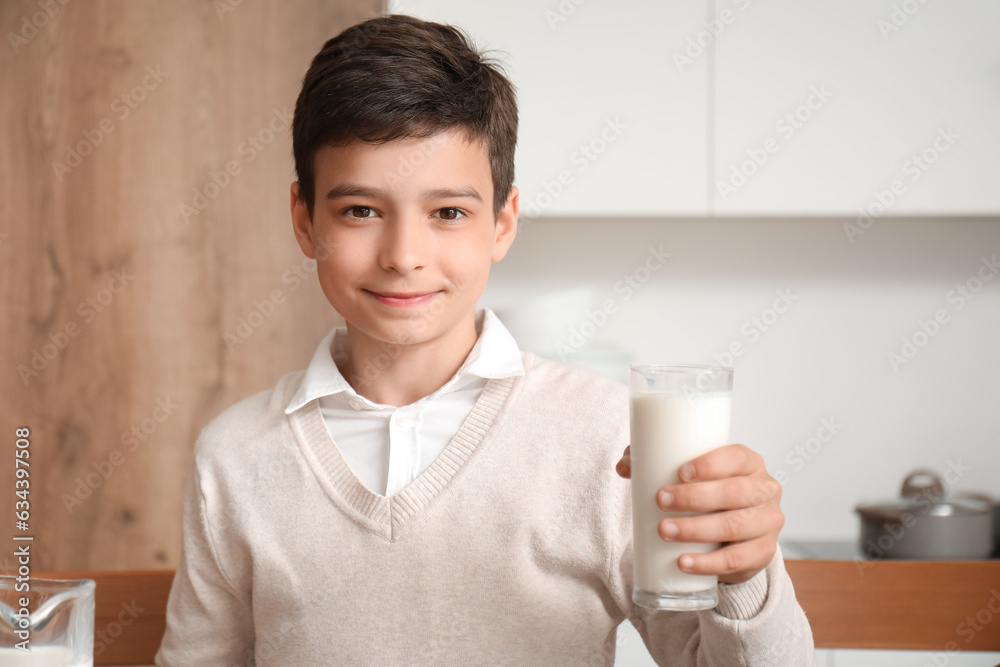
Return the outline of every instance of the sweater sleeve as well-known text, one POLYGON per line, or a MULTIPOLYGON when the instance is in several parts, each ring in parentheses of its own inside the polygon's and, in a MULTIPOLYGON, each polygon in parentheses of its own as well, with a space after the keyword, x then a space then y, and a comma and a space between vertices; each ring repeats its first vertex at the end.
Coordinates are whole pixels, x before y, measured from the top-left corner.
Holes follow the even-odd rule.
POLYGON ((199 472, 195 465, 187 478, 183 504, 183 537, 181 561, 173 580, 166 611, 166 631, 154 661, 157 667, 189 667, 242 664, 254 650, 254 626, 249 591, 237 589, 227 577, 219 564, 199 472))
POLYGON ((687 612, 652 610, 636 605, 631 599, 633 580, 633 545, 631 539, 611 576, 611 592, 621 610, 638 631, 651 655, 658 665, 694 667, 815 667, 816 663, 812 633, 806 616, 795 598, 792 583, 785 569, 780 546, 768 566, 749 581, 734 585, 719 585, 719 604, 715 609, 687 612))

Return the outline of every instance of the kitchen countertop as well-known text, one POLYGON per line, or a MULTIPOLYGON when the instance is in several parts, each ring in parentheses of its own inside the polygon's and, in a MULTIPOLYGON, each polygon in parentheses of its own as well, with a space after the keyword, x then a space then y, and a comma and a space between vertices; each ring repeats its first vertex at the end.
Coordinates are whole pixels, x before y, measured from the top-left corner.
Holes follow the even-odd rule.
MULTIPOLYGON (((778 540, 784 559, 803 560, 867 560, 872 561, 880 559, 866 559, 861 550, 858 540, 778 540)), ((881 560, 895 562, 917 562, 917 559, 892 559, 886 558, 881 560)), ((970 559, 979 561, 998 562, 1000 558, 995 555, 991 558, 985 559, 970 559)), ((921 560, 918 562, 936 562, 931 560, 921 560)))
POLYGON ((1000 598, 1000 558, 960 560, 869 559, 862 557, 857 541, 778 540, 798 600, 809 619, 817 648, 871 649, 952 651, 1000 651, 1000 616, 993 613, 1000 598))
MULTIPOLYGON (((1000 614, 993 613, 1000 598, 1000 558, 976 561, 919 561, 895 559, 867 560, 860 558, 855 541, 779 540, 796 596, 810 621, 816 648, 927 650, 1000 651, 1000 614), (984 625, 982 631, 967 632, 971 618, 984 625)), ((129 627, 129 641, 111 643, 98 664, 148 665, 160 644, 165 627, 165 611, 174 573, 174 569, 129 571, 78 571, 38 572, 36 576, 54 578, 88 578, 96 580, 95 627, 105 627, 116 621, 124 603, 137 604, 145 610, 129 627)))

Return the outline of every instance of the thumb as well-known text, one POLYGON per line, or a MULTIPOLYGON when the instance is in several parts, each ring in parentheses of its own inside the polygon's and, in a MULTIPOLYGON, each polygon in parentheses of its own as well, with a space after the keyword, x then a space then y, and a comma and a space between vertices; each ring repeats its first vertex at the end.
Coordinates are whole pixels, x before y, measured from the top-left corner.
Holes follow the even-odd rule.
POLYGON ((630 453, 630 444, 625 450, 622 457, 616 465, 616 471, 622 478, 630 479, 631 466, 630 453))

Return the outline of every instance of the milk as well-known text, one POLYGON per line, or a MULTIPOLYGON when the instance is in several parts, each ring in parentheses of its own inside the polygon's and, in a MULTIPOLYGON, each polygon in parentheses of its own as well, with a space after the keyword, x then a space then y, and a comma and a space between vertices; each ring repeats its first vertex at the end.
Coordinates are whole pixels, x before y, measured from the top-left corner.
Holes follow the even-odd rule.
POLYGON ((729 444, 731 397, 729 392, 692 392, 687 395, 676 393, 633 394, 631 398, 631 437, 630 448, 633 509, 634 588, 651 594, 676 593, 693 593, 712 589, 717 583, 717 577, 684 573, 677 567, 677 559, 684 553, 706 553, 719 548, 719 544, 666 542, 659 536, 658 525, 666 517, 691 516, 691 512, 667 512, 660 510, 656 502, 657 492, 664 486, 678 483, 677 471, 682 464, 717 447, 729 444))
POLYGON ((0 648, 0 666, 5 667, 92 667, 93 663, 92 658, 86 658, 76 661, 73 651, 63 647, 55 646, 35 646, 28 651, 12 648, 0 648))

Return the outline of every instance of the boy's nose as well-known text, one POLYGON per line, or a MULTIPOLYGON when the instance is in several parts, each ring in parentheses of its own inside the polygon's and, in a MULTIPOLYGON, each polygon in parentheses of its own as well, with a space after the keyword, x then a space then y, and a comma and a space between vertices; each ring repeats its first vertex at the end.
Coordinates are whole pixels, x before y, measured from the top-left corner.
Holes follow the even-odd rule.
POLYGON ((407 273, 416 269, 426 266, 429 247, 430 243, 429 232, 414 216, 396 218, 385 225, 385 231, 381 241, 380 264, 384 270, 394 270, 400 273, 407 273))

